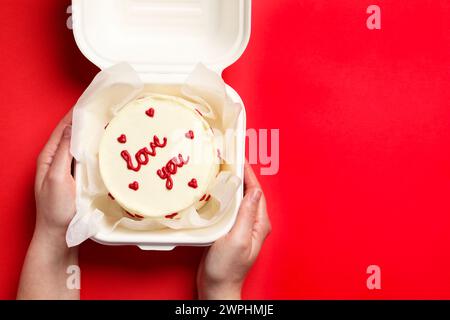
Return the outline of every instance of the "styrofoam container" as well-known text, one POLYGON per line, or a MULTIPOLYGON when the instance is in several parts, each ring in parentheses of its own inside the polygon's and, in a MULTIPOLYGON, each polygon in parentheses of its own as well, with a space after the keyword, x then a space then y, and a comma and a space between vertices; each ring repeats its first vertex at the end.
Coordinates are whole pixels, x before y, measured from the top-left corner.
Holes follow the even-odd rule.
MULTIPOLYGON (((248 43, 250 35, 251 0, 72 0, 72 15, 74 36, 77 44, 81 51, 89 60, 103 70, 119 62, 128 62, 140 75, 148 90, 169 93, 184 83, 196 64, 200 62, 219 74, 238 59, 244 51, 248 43)), ((145 250, 170 250, 180 245, 199 246, 208 245, 227 233, 233 227, 243 193, 242 185, 238 190, 235 200, 223 218, 217 223, 207 228, 183 230, 166 229, 155 231, 137 231, 118 228, 111 232, 102 229, 92 240, 109 245, 136 245, 145 250)), ((234 157, 228 169, 242 179, 245 157, 245 132, 246 128, 245 107, 238 119, 234 157)), ((244 106, 242 100, 234 89, 227 85, 227 93, 232 100, 244 106)), ((83 179, 80 175, 76 175, 76 180, 83 179)))

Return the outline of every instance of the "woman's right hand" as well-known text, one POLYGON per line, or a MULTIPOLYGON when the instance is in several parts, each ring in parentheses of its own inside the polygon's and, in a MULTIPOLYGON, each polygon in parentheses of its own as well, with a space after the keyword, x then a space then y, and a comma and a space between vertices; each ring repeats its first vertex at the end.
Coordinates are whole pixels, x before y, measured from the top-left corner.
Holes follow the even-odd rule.
POLYGON ((197 276, 198 295, 200 299, 240 299, 242 286, 247 273, 252 266, 256 259, 266 238, 272 229, 267 212, 265 199, 259 183, 250 165, 246 161, 245 168, 245 174, 244 181, 245 195, 240 207, 235 225, 229 233, 215 242, 211 247, 207 249, 200 264, 197 276))

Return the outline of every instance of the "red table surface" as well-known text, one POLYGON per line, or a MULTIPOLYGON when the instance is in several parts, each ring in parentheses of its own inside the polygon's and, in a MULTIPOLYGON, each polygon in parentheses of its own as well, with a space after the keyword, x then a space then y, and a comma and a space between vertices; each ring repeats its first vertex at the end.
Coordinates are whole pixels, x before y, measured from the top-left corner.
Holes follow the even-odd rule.
MULTIPOLYGON (((246 105, 249 128, 280 128, 280 169, 277 175, 260 177, 267 199, 273 230, 247 279, 243 294, 244 298, 266 299, 341 298, 450 298, 450 86, 450 2, 417 0, 403 1, 380 0, 376 2, 382 9, 382 29, 371 31, 366 28, 366 8, 373 2, 356 0, 327 1, 323 0, 253 0, 251 41, 243 56, 224 73, 225 80, 239 92, 246 105), (381 266, 381 290, 368 290, 366 286, 366 267, 372 264, 381 266)), ((0 6, 0 68, 1 72, 0 161, 0 298, 14 298, 23 260, 33 229, 35 211, 33 193, 35 159, 54 126, 74 103, 98 71, 79 51, 66 25, 68 0, 5 0, 0 6)), ((172 252, 144 252, 135 247, 107 247, 88 241, 80 248, 82 299, 155 299, 195 298, 195 272, 203 250, 199 248, 177 248, 172 252)))

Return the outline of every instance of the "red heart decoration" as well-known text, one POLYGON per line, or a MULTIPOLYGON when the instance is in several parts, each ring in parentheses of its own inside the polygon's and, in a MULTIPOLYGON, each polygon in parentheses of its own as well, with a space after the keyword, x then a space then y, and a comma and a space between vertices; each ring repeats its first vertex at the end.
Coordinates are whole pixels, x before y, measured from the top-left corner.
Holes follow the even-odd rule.
POLYGON ((125 210, 125 213, 131 217, 134 217, 134 214, 132 214, 129 212, 125 210))
POLYGON ((195 179, 191 179, 193 180, 189 181, 188 186, 195 189, 196 188, 198 187, 197 180, 195 179))
POLYGON ((185 134, 186 138, 193 139, 194 139, 194 132, 191 130, 190 130, 185 134))
POLYGON ((194 110, 199 114, 199 115, 203 117, 203 114, 197 109, 194 110))
POLYGON ((178 215, 178 213, 171 213, 173 214, 166 215, 165 218, 169 219, 173 219, 174 217, 178 215))
POLYGON ((150 108, 145 112, 147 116, 152 117, 154 116, 155 110, 152 108, 150 108))
POLYGON ((127 141, 126 136, 123 134, 121 135, 117 138, 117 141, 120 143, 126 143, 127 141))
POLYGON ((133 181, 135 182, 129 184, 129 188, 136 191, 137 189, 138 191, 139 185, 137 181, 133 181))

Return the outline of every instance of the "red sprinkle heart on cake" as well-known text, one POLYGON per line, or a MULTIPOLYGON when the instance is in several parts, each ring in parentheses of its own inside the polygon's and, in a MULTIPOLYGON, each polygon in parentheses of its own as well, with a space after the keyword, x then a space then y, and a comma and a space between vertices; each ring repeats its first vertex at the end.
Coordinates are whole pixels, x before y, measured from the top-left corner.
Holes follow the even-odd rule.
POLYGON ((123 144, 124 143, 128 142, 127 141, 127 139, 125 135, 123 134, 121 135, 117 138, 117 140, 118 142, 123 144))
POLYGON ((178 215, 178 213, 171 213, 173 214, 166 215, 165 218, 169 219, 173 219, 174 217, 178 215))
POLYGON ((147 116, 152 117, 154 116, 155 110, 152 108, 150 108, 145 112, 147 116))
POLYGON ((138 190, 139 186, 138 182, 137 181, 133 181, 135 182, 129 184, 129 188, 135 191, 138 190))
POLYGON ((194 139, 194 132, 191 130, 189 130, 185 135, 186 138, 190 139, 194 139))
POLYGON ((134 217, 134 214, 132 214, 129 212, 125 210, 125 213, 131 217, 134 217))
POLYGON ((196 179, 191 179, 193 180, 189 181, 188 186, 195 189, 198 187, 198 184, 196 179))

